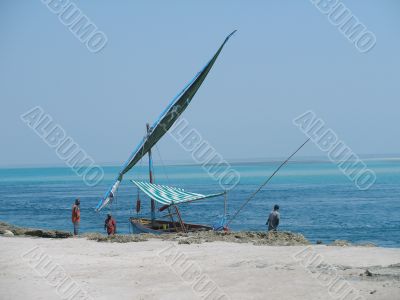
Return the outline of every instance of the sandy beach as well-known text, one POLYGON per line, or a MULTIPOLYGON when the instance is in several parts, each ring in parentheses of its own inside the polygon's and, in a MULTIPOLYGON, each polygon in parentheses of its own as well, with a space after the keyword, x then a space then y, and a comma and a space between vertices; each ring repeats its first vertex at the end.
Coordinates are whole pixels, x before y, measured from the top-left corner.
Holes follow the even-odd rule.
POLYGON ((280 246, 254 245, 250 243, 215 242, 186 244, 173 241, 154 239, 142 242, 116 243, 95 241, 83 238, 53 239, 17 237, 0 237, 0 248, 2 255, 0 259, 0 299, 268 299, 399 299, 400 291, 400 249, 369 247, 344 247, 319 245, 307 246, 280 246))
POLYGON ((166 0, 140 1, 89 1, 57 0, 25 1, 2 0, 0 7, 0 97, 2 101, 0 175, 0 300, 126 300, 400 300, 400 143, 395 128, 399 128, 400 92, 400 24, 400 0, 376 1, 256 1, 240 0, 198 1, 166 0))

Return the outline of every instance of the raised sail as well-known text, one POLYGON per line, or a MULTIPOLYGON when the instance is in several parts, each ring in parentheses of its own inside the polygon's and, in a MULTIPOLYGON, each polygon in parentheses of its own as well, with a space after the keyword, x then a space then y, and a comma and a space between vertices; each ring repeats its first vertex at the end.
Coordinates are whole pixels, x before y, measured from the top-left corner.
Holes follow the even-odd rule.
POLYGON ((152 126, 148 135, 144 138, 142 140, 125 164, 121 170, 115 182, 107 192, 102 200, 98 204, 96 208, 97 212, 113 200, 115 194, 125 174, 154 146, 169 129, 183 112, 189 104, 208 74, 226 43, 229 39, 236 31, 234 31, 228 36, 213 57, 208 63, 190 82, 171 102, 168 106, 162 113, 157 120, 152 126))

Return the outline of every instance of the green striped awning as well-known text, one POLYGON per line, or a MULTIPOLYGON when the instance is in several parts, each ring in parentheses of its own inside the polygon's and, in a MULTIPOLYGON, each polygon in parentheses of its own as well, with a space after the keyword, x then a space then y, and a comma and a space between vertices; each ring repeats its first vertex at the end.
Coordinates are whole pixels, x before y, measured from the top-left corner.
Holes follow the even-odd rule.
POLYGON ((209 198, 220 196, 225 193, 222 193, 206 195, 195 193, 186 192, 186 191, 180 188, 148 183, 149 182, 140 182, 132 180, 133 183, 143 192, 152 199, 164 205, 168 205, 179 204, 209 198))

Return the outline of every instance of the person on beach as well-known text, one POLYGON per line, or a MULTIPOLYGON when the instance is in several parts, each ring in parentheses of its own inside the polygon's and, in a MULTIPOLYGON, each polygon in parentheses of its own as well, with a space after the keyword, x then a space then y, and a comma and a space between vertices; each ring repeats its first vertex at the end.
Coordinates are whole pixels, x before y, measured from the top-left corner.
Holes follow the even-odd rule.
POLYGON ((111 214, 108 214, 106 220, 105 219, 104 229, 106 229, 109 236, 110 235, 114 235, 116 232, 116 223, 114 219, 113 219, 111 214))
POLYGON ((273 210, 269 215, 266 225, 268 225, 268 231, 277 231, 277 228, 279 224, 280 216, 279 209, 279 205, 275 204, 273 210))
POLYGON ((78 197, 75 201, 75 203, 72 208, 72 221, 74 229, 74 236, 77 236, 79 233, 80 215, 80 200, 78 197))

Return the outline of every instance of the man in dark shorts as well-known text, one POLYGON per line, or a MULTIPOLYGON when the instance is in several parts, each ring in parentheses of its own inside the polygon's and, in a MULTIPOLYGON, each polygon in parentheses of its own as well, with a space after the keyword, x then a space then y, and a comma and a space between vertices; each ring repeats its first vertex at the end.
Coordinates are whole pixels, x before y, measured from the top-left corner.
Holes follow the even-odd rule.
POLYGON ((114 219, 112 218, 111 214, 108 214, 106 220, 105 219, 104 229, 106 229, 108 235, 114 235, 116 232, 116 223, 114 219))
POLYGON ((279 209, 279 205, 274 205, 273 211, 270 213, 267 221, 266 225, 268 225, 268 231, 277 231, 277 228, 279 224, 280 216, 279 209))

